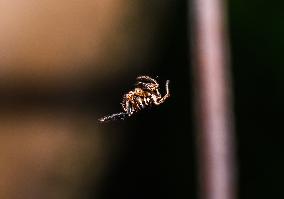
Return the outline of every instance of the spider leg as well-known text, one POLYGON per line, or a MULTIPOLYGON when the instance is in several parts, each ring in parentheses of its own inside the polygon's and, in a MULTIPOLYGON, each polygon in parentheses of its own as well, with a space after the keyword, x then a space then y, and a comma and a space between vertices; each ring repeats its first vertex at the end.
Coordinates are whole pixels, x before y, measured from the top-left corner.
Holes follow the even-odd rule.
POLYGON ((166 94, 161 98, 155 97, 157 96, 152 97, 153 100, 155 105, 159 105, 163 103, 166 99, 170 97, 169 86, 169 82, 171 81, 167 80, 166 83, 166 94))
POLYGON ((138 103, 138 107, 140 111, 142 107, 142 109, 145 108, 144 104, 143 103, 144 99, 143 101, 141 97, 137 97, 136 99, 138 103))
POLYGON ((158 82, 154 79, 148 76, 139 76, 135 79, 138 80, 147 80, 156 84, 158 84, 158 82))
POLYGON ((105 116, 99 119, 100 122, 108 122, 108 121, 121 119, 124 120, 128 115, 127 113, 121 112, 119 113, 117 113, 105 116))
POLYGON ((126 115, 131 116, 135 111, 134 104, 135 106, 134 102, 130 101, 132 102, 127 101, 126 104, 126 113, 124 114, 128 114, 126 115))
POLYGON ((135 84, 137 86, 142 85, 142 87, 148 89, 146 90, 151 90, 150 85, 149 87, 149 83, 140 82, 140 81, 135 84))
POLYGON ((149 98, 148 97, 144 97, 143 100, 146 106, 150 105, 148 104, 149 102, 149 98))
POLYGON ((120 103, 124 112, 126 112, 127 111, 126 106, 127 101, 127 97, 125 94, 122 99, 122 102, 120 103))

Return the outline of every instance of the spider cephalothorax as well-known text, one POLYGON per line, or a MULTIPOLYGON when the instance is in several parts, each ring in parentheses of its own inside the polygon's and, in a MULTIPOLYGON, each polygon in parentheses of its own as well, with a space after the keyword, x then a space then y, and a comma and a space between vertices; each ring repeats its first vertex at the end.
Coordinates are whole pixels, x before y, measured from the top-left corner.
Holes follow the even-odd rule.
POLYGON ((154 79, 148 76, 138 76, 136 79, 137 81, 133 90, 128 92, 128 93, 123 95, 122 103, 121 104, 124 112, 117 113, 107 116, 100 118, 99 121, 103 122, 111 120, 122 119, 123 119, 128 116, 130 116, 134 113, 139 111, 147 107, 149 107, 155 105, 159 105, 165 101, 170 95, 169 90, 169 80, 166 81, 166 93, 162 98, 162 96, 159 91, 159 86, 158 82, 154 79))

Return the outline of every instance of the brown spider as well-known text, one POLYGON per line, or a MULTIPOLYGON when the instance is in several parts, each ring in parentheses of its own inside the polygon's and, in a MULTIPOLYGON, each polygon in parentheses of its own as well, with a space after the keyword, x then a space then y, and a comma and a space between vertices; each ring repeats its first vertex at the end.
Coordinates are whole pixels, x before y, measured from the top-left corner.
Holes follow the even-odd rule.
POLYGON ((99 119, 100 122, 104 122, 112 120, 120 119, 124 119, 128 116, 129 117, 133 114, 147 107, 149 107, 153 105, 159 105, 163 103, 170 95, 169 90, 169 80, 166 81, 166 94, 162 97, 159 91, 159 86, 158 82, 154 79, 148 76, 139 76, 135 79, 137 80, 134 90, 128 92, 128 93, 123 95, 122 103, 121 104, 124 112, 116 113, 111 115, 105 116, 99 119))

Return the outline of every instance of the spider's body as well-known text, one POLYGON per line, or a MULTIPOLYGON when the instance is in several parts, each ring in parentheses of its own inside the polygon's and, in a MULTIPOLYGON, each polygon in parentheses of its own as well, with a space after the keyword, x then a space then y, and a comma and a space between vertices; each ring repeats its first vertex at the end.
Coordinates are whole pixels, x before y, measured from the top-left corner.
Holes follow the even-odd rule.
POLYGON ((140 76, 136 78, 137 82, 136 82, 134 90, 130 91, 126 94, 123 97, 121 105, 124 112, 113 114, 99 119, 100 122, 119 119, 117 118, 123 119, 127 116, 130 116, 135 113, 145 108, 155 105, 159 105, 165 101, 170 95, 168 86, 169 84, 169 80, 167 80, 166 85, 166 94, 162 97, 159 91, 159 85, 156 80, 148 76, 140 76))

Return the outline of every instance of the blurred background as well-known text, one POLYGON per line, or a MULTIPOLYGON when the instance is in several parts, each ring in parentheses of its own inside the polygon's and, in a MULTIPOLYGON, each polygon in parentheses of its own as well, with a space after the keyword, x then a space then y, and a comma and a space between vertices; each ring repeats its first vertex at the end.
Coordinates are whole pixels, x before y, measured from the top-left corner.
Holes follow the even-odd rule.
MULTIPOLYGON (((179 1, 99 0, 67 1, 44 0, 40 1, 0 0, 0 159, 0 198, 10 199, 27 198, 87 198, 197 198, 197 171, 195 138, 192 100, 191 67, 188 12, 188 2, 184 0, 179 1), (170 88, 172 96, 165 104, 148 111, 144 111, 127 120, 104 124, 97 123, 97 119, 102 116, 120 111, 121 95, 131 89, 137 75, 157 76, 163 93, 166 79, 171 79, 170 88)), ((284 47, 282 36, 284 30, 282 5, 280 1, 267 2, 254 0, 250 1, 231 0, 228 5, 228 21, 230 36, 232 69, 238 169, 238 190, 239 198, 281 198, 283 194, 281 190, 283 177, 282 138, 283 127, 281 117, 283 113, 284 62, 281 53, 284 47)))

